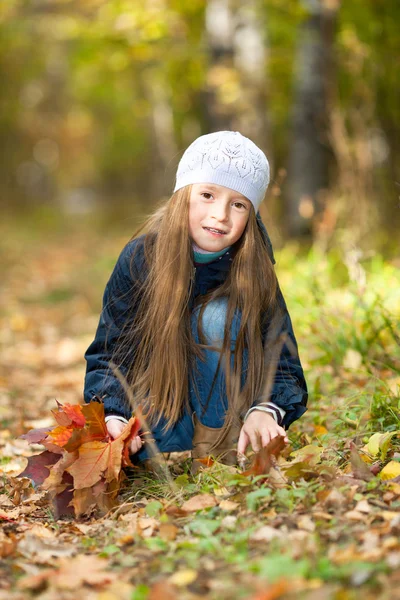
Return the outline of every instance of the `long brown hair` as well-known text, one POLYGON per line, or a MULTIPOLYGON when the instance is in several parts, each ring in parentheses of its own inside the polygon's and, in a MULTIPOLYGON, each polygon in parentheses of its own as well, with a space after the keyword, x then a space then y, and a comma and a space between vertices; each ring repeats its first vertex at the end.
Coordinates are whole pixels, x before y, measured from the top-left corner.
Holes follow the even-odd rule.
MULTIPOLYGON (((174 193, 164 205, 154 212, 132 239, 145 229, 147 233, 144 239, 144 255, 148 274, 138 285, 136 292, 140 298, 134 319, 123 336, 123 343, 117 352, 120 358, 122 348, 136 347, 135 354, 127 376, 136 400, 145 406, 151 423, 158 423, 161 417, 165 417, 167 430, 175 423, 188 403, 190 374, 196 356, 201 356, 202 345, 195 344, 191 330, 190 302, 195 273, 192 244, 189 233, 189 203, 191 186, 187 186, 174 193)), ((277 280, 264 238, 258 226, 253 206, 244 232, 234 247, 235 253, 225 282, 196 301, 201 304, 199 323, 199 341, 206 343, 201 327, 201 316, 208 302, 225 296, 228 300, 227 316, 221 354, 221 362, 225 370, 229 418, 234 420, 261 395, 265 376, 265 366, 262 333, 266 316, 273 314, 276 306, 277 280), (233 370, 231 366, 231 323, 237 308, 241 314, 240 327, 236 341, 233 370), (244 349, 248 350, 248 365, 244 385, 240 386, 244 349)), ((136 258, 136 251, 132 257, 132 271, 136 258)))

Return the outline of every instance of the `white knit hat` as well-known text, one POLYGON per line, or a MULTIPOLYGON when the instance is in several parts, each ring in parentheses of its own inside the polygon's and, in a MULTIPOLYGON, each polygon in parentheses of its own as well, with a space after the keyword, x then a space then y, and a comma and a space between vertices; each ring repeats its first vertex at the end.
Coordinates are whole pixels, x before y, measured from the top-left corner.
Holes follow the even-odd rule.
POLYGON ((219 131, 198 137, 185 151, 178 165, 174 192, 187 185, 195 183, 212 183, 224 186, 234 190, 242 194, 251 201, 256 211, 264 197, 269 183, 269 164, 265 155, 252 141, 236 131, 219 131))

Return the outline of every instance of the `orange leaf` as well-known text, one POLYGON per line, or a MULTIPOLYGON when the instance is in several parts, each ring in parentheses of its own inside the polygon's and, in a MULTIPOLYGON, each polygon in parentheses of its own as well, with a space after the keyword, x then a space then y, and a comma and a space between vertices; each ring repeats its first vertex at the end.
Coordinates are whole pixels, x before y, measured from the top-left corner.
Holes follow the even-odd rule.
POLYGON ((68 403, 64 405, 57 401, 57 410, 53 410, 52 412, 57 422, 61 426, 67 427, 71 426, 75 428, 84 427, 85 423, 85 418, 83 414, 81 405, 72 405, 68 403))
POLYGON ((54 465, 52 467, 49 475, 42 484, 44 489, 49 490, 54 493, 60 493, 66 487, 62 482, 64 472, 68 467, 74 463, 78 456, 78 452, 75 453, 64 453, 58 462, 54 465))
POLYGON ((88 429, 93 437, 101 437, 102 440, 108 438, 108 434, 105 422, 104 405, 99 402, 93 401, 88 404, 86 404, 81 407, 84 416, 86 420, 86 425, 88 429))
POLYGON ((110 462, 111 450, 111 446, 112 442, 91 441, 83 444, 78 448, 79 457, 67 470, 72 476, 74 480, 74 489, 80 489, 90 487, 97 483, 108 468, 110 462))
POLYGON ((135 422, 135 418, 132 418, 122 432, 119 437, 112 441, 106 443, 99 441, 93 441, 82 444, 78 449, 79 457, 67 470, 74 477, 74 489, 80 489, 94 485, 104 476, 107 482, 111 481, 118 478, 121 470, 122 462, 122 453, 125 441, 130 435, 131 429, 135 422))
POLYGON ((72 405, 67 403, 63 407, 64 412, 71 420, 72 425, 77 428, 81 428, 85 426, 86 420, 82 410, 82 405, 72 405))
POLYGON ((59 426, 50 431, 47 440, 59 447, 64 447, 68 442, 72 434, 73 429, 63 426, 59 426))

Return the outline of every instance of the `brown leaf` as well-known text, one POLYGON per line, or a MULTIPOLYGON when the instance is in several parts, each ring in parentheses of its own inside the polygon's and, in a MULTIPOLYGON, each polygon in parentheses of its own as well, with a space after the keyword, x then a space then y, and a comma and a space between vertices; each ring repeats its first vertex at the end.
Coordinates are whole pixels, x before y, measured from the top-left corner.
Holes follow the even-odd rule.
POLYGON ((61 492, 65 489, 66 485, 65 483, 62 483, 64 471, 71 465, 74 463, 78 456, 77 452, 73 453, 64 453, 56 464, 54 464, 48 476, 42 484, 44 490, 49 490, 55 494, 61 492), (58 489, 62 486, 62 489, 58 489))
POLYGON ((118 492, 120 487, 118 480, 114 480, 108 484, 103 478, 91 488, 75 489, 73 493, 72 503, 77 517, 89 512, 92 507, 98 508, 102 513, 106 513, 116 505, 118 492))
POLYGON ((350 452, 351 450, 350 458, 352 470, 353 474, 355 478, 360 479, 364 481, 369 481, 375 477, 371 472, 369 468, 360 456, 354 443, 350 441, 350 452))
POLYGON ((73 481, 72 476, 67 472, 63 472, 62 485, 65 485, 65 489, 61 491, 55 495, 52 501, 53 507, 55 514, 56 520, 62 516, 74 515, 74 509, 71 504, 73 497, 73 481))
POLYGON ((179 530, 174 524, 170 523, 162 523, 159 527, 159 537, 164 540, 167 541, 172 541, 176 539, 179 530))
POLYGON ((0 530, 0 558, 5 558, 13 554, 17 546, 17 542, 15 537, 13 538, 7 536, 4 532, 0 530))
POLYGON ((86 420, 86 427, 90 430, 93 437, 101 436, 105 440, 108 436, 107 428, 105 422, 104 406, 102 402, 97 402, 93 401, 89 403, 82 406, 82 411, 86 420))
POLYGON ((251 465, 249 469, 242 474, 246 476, 251 475, 257 475, 268 474, 270 470, 276 463, 276 458, 285 447, 285 444, 283 436, 277 436, 270 441, 268 445, 262 448, 254 457, 251 465))
POLYGON ((200 494, 195 496, 194 496, 185 502, 181 507, 183 511, 188 512, 196 512, 196 511, 211 507, 218 505, 215 497, 210 494, 200 494))

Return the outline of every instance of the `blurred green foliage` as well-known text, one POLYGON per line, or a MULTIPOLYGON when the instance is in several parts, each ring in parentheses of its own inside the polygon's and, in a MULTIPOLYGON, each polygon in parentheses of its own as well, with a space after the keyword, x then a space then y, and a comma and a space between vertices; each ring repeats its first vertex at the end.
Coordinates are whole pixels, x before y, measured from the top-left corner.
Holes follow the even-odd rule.
MULTIPOLYGON (((47 200, 78 214, 110 201, 130 205, 133 199, 139 212, 169 193, 181 151, 198 135, 209 131, 209 93, 219 90, 222 104, 242 95, 244 83, 235 73, 236 65, 213 68, 206 16, 211 0, 145 0, 141 3, 118 0, 35 0, 9 0, 0 5, 0 74, 2 85, 0 100, 0 133, 3 144, 0 185, 1 205, 13 211, 17 204, 27 203, 31 206, 47 200)), ((397 223, 400 152, 400 106, 398 100, 400 37, 398 30, 400 5, 379 0, 333 1, 321 3, 336 15, 333 45, 333 67, 327 81, 332 122, 336 123, 331 182, 333 192, 337 187, 339 169, 348 183, 344 194, 357 197, 364 194, 388 228, 397 223)), ((234 16, 240 9, 254 12, 262 32, 266 52, 263 105, 259 110, 266 115, 270 130, 265 144, 276 174, 286 166, 293 106, 293 86, 301 25, 310 18, 309 5, 306 1, 253 0, 244 7, 234 2, 229 5, 234 16)), ((361 212, 368 213, 368 202, 361 212)), ((357 223, 358 215, 349 215, 357 223)))

